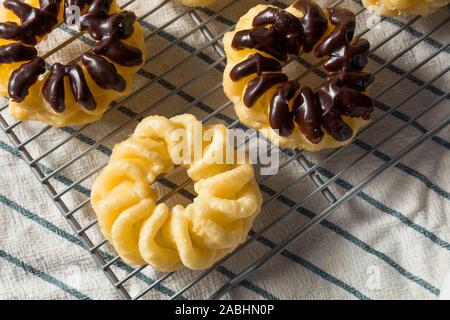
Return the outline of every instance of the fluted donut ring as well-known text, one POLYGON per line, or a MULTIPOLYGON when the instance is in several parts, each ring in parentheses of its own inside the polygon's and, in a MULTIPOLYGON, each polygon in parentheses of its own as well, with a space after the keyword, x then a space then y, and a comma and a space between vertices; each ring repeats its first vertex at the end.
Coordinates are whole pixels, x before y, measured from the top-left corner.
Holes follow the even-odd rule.
POLYGON ((225 93, 234 104, 236 113, 244 124, 257 129, 281 147, 294 147, 313 151, 341 146, 349 143, 359 129, 368 122, 374 109, 372 100, 364 93, 373 80, 373 76, 364 71, 370 46, 366 39, 354 39, 355 25, 355 15, 349 10, 337 7, 324 10, 312 0, 299 0, 286 9, 265 5, 259 5, 253 8, 239 20, 235 30, 226 34, 223 41, 228 62, 225 70, 223 83, 225 93), (290 80, 283 70, 289 56, 298 56, 303 52, 313 52, 316 57, 326 60, 323 65, 328 74, 324 82, 314 91, 301 83, 290 80))
POLYGON ((109 240, 123 260, 131 264, 148 264, 161 271, 174 271, 184 266, 191 269, 204 269, 209 267, 220 258, 232 251, 245 240, 255 217, 260 213, 262 197, 255 179, 252 164, 228 164, 215 161, 218 155, 224 155, 228 142, 227 130, 223 125, 205 126, 202 132, 208 131, 211 136, 211 140, 201 142, 201 156, 195 160, 193 146, 193 142, 203 125, 192 115, 181 115, 170 119, 159 116, 152 116, 143 120, 129 139, 115 146, 110 161, 93 184, 91 197, 92 205, 97 216, 102 233, 109 240), (174 165, 183 165, 187 170, 188 175, 193 181, 197 196, 192 203, 185 207, 178 205, 171 209, 164 203, 157 204, 156 195, 151 186, 159 175, 170 171, 174 165), (179 153, 184 144, 175 133, 180 129, 184 130, 189 151, 180 158, 179 153))
POLYGON ((10 98, 10 112, 19 120, 37 120, 56 127, 89 123, 100 119, 112 101, 126 95, 131 91, 133 75, 143 66, 145 58, 145 47, 143 31, 134 14, 129 11, 122 11, 114 0, 3 0, 4 9, 0 9, 0 94, 10 98), (56 63, 50 66, 40 57, 35 47, 47 37, 59 24, 72 19, 71 10, 75 5, 81 10, 80 29, 94 39, 95 43, 92 50, 68 64, 56 63))

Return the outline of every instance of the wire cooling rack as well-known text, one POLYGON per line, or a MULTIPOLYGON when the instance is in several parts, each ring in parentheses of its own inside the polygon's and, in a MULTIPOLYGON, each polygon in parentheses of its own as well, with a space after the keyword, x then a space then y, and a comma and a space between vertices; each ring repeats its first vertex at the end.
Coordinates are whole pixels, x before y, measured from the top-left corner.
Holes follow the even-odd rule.
MULTIPOLYGON (((103 119, 98 123, 75 128, 58 129, 36 124, 18 122, 9 115, 5 104, 0 110, 0 124, 48 194, 81 239, 109 280, 124 299, 159 299, 220 298, 236 286, 248 286, 246 279, 348 201, 401 159, 418 147, 428 139, 440 139, 436 135, 450 123, 448 114, 425 130, 418 132, 390 157, 381 163, 370 162, 368 174, 362 177, 350 188, 344 191, 335 187, 336 181, 345 175, 351 175, 354 167, 364 162, 382 146, 388 144, 410 127, 415 127, 431 111, 444 104, 449 105, 448 88, 439 89, 437 85, 450 69, 450 64, 437 66, 432 61, 444 51, 448 52, 450 38, 444 39, 444 45, 432 47, 434 51, 404 72, 394 64, 428 41, 439 29, 449 28, 450 14, 440 21, 428 21, 427 30, 410 42, 408 46, 399 48, 386 60, 378 60, 376 66, 369 66, 379 78, 387 69, 396 71, 396 77, 380 84, 371 93, 377 107, 373 122, 357 136, 370 134, 389 117, 399 118, 399 125, 386 131, 374 145, 358 151, 349 146, 314 155, 300 150, 281 150, 280 174, 293 168, 298 175, 282 181, 280 176, 258 176, 258 181, 265 196, 264 207, 278 213, 256 224, 247 241, 234 252, 207 270, 195 272, 184 270, 172 273, 155 273, 149 266, 133 267, 126 265, 116 254, 99 232, 97 223, 89 202, 89 188, 94 178, 106 164, 113 145, 130 134, 139 120, 150 114, 164 114, 170 116, 184 112, 194 113, 205 123, 211 121, 225 123, 230 128, 241 127, 232 110, 231 104, 222 93, 221 76, 225 63, 224 52, 220 41, 225 32, 233 29, 234 21, 259 1, 223 1, 216 10, 186 8, 176 3, 177 13, 160 25, 151 25, 152 17, 162 14, 173 4, 170 0, 160 1, 129 0, 120 2, 123 9, 144 4, 148 7, 139 19, 147 30, 146 38, 150 54, 145 67, 139 73, 136 89, 132 95, 113 104, 103 119), (293 226, 283 239, 268 246, 266 252, 240 266, 237 271, 232 272, 226 266, 245 254, 254 242, 265 238, 266 234, 283 224, 310 201, 314 204, 313 215, 305 222, 293 226), (415 99, 432 89, 436 96, 412 116, 404 116, 400 109, 414 103, 415 99), (387 105, 382 102, 386 95, 395 95, 399 86, 406 81, 413 81, 415 86, 411 93, 396 97, 396 102, 387 105), (304 192, 294 201, 290 191, 300 184, 304 192), (430 75, 426 81, 418 81, 414 74, 420 70, 430 75), (335 174, 327 174, 326 166, 341 163, 335 174), (267 185, 270 180, 279 181, 273 189, 267 185), (193 63, 199 63, 198 72, 192 72, 193 63), (282 202, 286 209, 280 212, 277 202, 282 202), (212 284, 197 289, 199 284, 208 281, 212 284), (43 140, 52 141, 51 145, 41 145, 43 140), (186 23, 191 23, 192 28, 185 30, 186 23), (217 281, 217 272, 224 276, 217 281), (190 45, 193 37, 197 46, 190 45), (231 13, 241 10, 231 18, 231 13)), ((192 184, 185 178, 172 178, 168 174, 158 180, 161 201, 185 202, 193 198, 192 184)), ((372 32, 378 32, 387 18, 382 18, 368 26, 365 22, 371 16, 357 1, 339 0, 330 6, 341 5, 353 8, 360 22, 357 35, 371 39, 372 32)), ((302 58, 290 62, 296 69, 300 82, 315 82, 314 77, 324 76, 318 61, 309 62, 302 58)), ((51 59, 78 41, 84 40, 87 50, 90 43, 83 34, 61 26, 68 36, 46 53, 45 57, 51 59)), ((383 40, 372 43, 371 54, 394 42, 399 35, 423 18, 416 16, 401 23, 395 31, 386 34, 383 40)), ((282 6, 291 2, 265 1, 282 6)))

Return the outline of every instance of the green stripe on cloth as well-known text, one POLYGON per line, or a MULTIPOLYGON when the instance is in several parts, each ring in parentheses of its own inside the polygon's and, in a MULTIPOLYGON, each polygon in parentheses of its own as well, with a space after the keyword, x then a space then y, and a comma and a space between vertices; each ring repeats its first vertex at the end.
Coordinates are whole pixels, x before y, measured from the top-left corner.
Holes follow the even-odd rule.
MULTIPOLYGON (((284 249, 280 254, 285 257, 299 264, 321 277, 333 283, 337 286, 349 292, 357 298, 361 300, 370 300, 370 298, 354 288, 347 283, 318 268, 313 264, 305 259, 302 258, 288 250, 284 249)), ((261 236, 257 240, 263 243, 268 247, 272 249, 276 247, 276 243, 265 237, 261 236)), ((252 236, 256 235, 253 230, 250 234, 252 236)))
MULTIPOLYGON (((79 238, 69 233, 53 224, 52 223, 27 209, 10 199, 5 196, 0 194, 0 202, 19 213, 23 216, 36 223, 55 234, 64 239, 86 250, 87 250, 79 238)), ((155 289, 169 297, 176 293, 173 291, 163 286, 158 285, 155 289)), ((114 264, 128 273, 132 273, 135 269, 129 266, 122 262, 119 262, 114 264)), ((136 276, 146 284, 150 285, 155 282, 153 279, 141 273, 136 276)), ((104 257, 106 261, 111 261, 114 257, 100 250, 100 254, 104 257)))
MULTIPOLYGON (((0 195, 0 203, 1 203, 13 209, 21 214, 25 217, 37 223, 46 229, 80 247, 87 250, 81 241, 75 236, 59 228, 55 225, 43 218, 20 205, 12 200, 1 194, 0 195)), ((278 298, 274 295, 254 284, 246 282, 240 284, 241 285, 264 298, 270 300, 277 300, 278 298)), ((162 293, 169 297, 175 294, 176 292, 160 284, 158 284, 155 288, 162 293)), ((150 285, 154 283, 155 280, 141 273, 136 276, 141 280, 150 285)), ((133 272, 135 269, 128 265, 122 262, 114 264, 129 273, 133 272)), ((218 270, 218 271, 227 277, 232 278, 235 274, 231 271, 223 267, 218 270)), ((104 256, 106 261, 110 261, 114 257, 100 250, 100 253, 104 256)), ((185 299, 182 296, 180 298, 185 299)))
MULTIPOLYGON (((435 184, 428 178, 423 174, 412 168, 401 163, 399 163, 394 166, 399 169, 403 172, 415 178, 424 184, 425 187, 431 190, 441 197, 450 200, 450 193, 435 184)), ((392 160, 390 156, 376 149, 371 154, 378 158, 386 162, 392 160)), ((365 151, 371 150, 372 146, 358 139, 356 139, 353 143, 362 149, 367 150, 365 151)))
POLYGON ((77 290, 73 288, 49 274, 45 272, 38 269, 1 249, 0 250, 0 257, 4 259, 14 265, 22 269, 26 272, 31 274, 55 286, 76 298, 80 300, 91 300, 91 298, 77 290))
MULTIPOLYGON (((436 244, 450 252, 450 243, 442 239, 432 232, 421 226, 415 223, 406 216, 400 212, 389 207, 377 200, 373 198, 366 193, 361 192, 356 196, 363 200, 371 205, 377 209, 394 217, 398 219, 403 223, 414 230, 421 234, 436 244)), ((353 188, 353 185, 346 181, 342 179, 338 179, 334 182, 338 185, 348 191, 353 188)), ((326 169, 318 167, 318 172, 329 179, 330 179, 336 175, 334 173, 326 169)))

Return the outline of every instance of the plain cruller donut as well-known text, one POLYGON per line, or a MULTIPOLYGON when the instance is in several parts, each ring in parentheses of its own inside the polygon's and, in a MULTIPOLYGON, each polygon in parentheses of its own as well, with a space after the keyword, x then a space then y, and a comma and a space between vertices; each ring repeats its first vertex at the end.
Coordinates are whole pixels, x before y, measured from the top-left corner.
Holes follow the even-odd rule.
POLYGON ((240 243, 244 242, 255 218, 260 213, 262 197, 254 176, 253 166, 249 163, 231 163, 223 158, 230 147, 228 131, 224 125, 203 126, 193 115, 184 114, 170 119, 159 116, 152 116, 143 120, 130 138, 114 147, 110 161, 93 184, 91 198, 93 208, 98 218, 100 229, 124 261, 131 264, 148 264, 161 271, 174 271, 184 266, 193 269, 205 269, 236 248, 240 243), (197 195, 193 202, 185 207, 178 205, 170 209, 165 203, 157 204, 157 197, 152 185, 159 175, 170 172, 177 164, 186 167, 188 176, 194 181, 194 189, 197 195), (198 138, 199 132, 208 133, 208 139, 198 138), (200 143, 198 151, 193 150, 195 143, 200 143), (185 133, 185 139, 180 139, 180 130, 185 133), (194 156, 200 150, 199 157, 194 156))
POLYGON ((120 9, 114 0, 3 0, 4 9, 0 9, 0 94, 10 97, 10 112, 19 120, 38 120, 56 127, 84 124, 99 120, 113 100, 125 96, 131 91, 133 75, 143 66, 145 58, 145 46, 143 32, 134 13, 120 9), (69 64, 56 63, 50 66, 40 57, 35 47, 40 43, 62 22, 72 18, 71 6, 78 6, 81 12, 80 29, 95 40, 94 48, 69 64), (80 65, 76 61, 81 60, 80 65))
POLYGON ((355 15, 349 10, 337 7, 324 10, 311 0, 299 0, 285 10, 273 6, 259 5, 253 8, 239 20, 235 30, 226 34, 223 41, 228 61, 224 74, 224 91, 234 104, 236 113, 244 124, 257 129, 281 147, 295 147, 313 151, 340 146, 349 143, 359 129, 368 122, 373 109, 372 100, 364 93, 373 80, 373 76, 364 71, 370 46, 366 39, 354 39, 355 25, 355 15), (316 57, 326 60, 323 65, 328 74, 322 84, 314 91, 309 87, 295 81, 291 81, 283 71, 289 56, 299 56, 302 52, 306 53, 313 52, 316 57))

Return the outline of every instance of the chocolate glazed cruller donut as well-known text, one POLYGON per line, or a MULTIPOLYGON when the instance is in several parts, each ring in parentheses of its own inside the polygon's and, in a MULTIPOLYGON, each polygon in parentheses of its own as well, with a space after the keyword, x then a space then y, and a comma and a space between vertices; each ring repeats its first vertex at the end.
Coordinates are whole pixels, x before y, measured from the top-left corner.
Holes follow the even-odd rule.
POLYGON ((235 31, 227 33, 223 39, 228 61, 224 76, 224 91, 235 105, 235 109, 241 121, 248 126, 259 129, 262 133, 281 147, 295 147, 313 151, 341 146, 349 142, 361 126, 367 123, 374 108, 372 101, 364 92, 373 81, 373 75, 363 71, 366 64, 370 46, 366 39, 354 39, 355 23, 355 15, 349 10, 337 7, 324 10, 311 0, 300 0, 285 10, 265 5, 259 5, 253 8, 239 20, 235 31), (316 58, 325 58, 324 67, 329 73, 324 82, 314 91, 306 86, 302 88, 298 82, 289 80, 282 70, 290 55, 299 56, 301 51, 308 53, 313 51, 316 58))
POLYGON ((144 64, 145 46, 142 28, 136 20, 134 13, 120 10, 114 0, 4 0, 3 5, 5 9, 0 9, 0 94, 10 97, 10 111, 18 120, 38 120, 56 127, 89 123, 99 119, 113 100, 128 94, 131 90, 133 76, 144 64), (64 21, 67 22, 71 18, 69 10, 75 5, 81 9, 80 29, 86 32, 96 41, 93 49, 80 57, 81 66, 74 62, 65 65, 57 62, 48 69, 45 60, 39 56, 35 46, 46 38, 51 31, 64 21))
POLYGON ((252 164, 227 163, 224 158, 231 145, 226 127, 222 125, 204 126, 192 115, 185 114, 168 119, 160 116, 152 116, 143 120, 130 138, 114 147, 111 159, 92 186, 91 202, 98 219, 101 231, 114 247, 123 260, 131 264, 148 264, 161 271, 173 271, 185 266, 191 269, 205 269, 230 252, 245 240, 255 218, 261 210, 262 196, 254 176, 252 164), (164 203, 157 204, 157 198, 152 185, 159 175, 170 172, 174 165, 182 165, 187 169, 187 173, 194 183, 194 189, 197 195, 193 202, 185 207, 178 205, 171 209, 164 203), (185 139, 180 139, 180 129, 185 135, 185 139), (194 156, 198 151, 200 156, 194 156))

